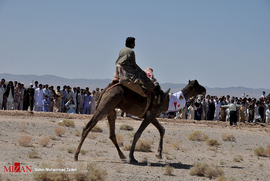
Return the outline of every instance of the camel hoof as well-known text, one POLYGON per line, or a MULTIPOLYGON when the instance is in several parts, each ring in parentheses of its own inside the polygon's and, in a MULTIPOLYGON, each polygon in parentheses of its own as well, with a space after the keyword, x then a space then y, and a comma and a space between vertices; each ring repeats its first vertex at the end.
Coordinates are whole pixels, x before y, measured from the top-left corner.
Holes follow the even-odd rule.
POLYGON ((162 159, 162 156, 160 155, 155 155, 158 159, 162 159))
POLYGON ((123 155, 119 157, 121 158, 120 159, 124 160, 125 159, 127 158, 123 155))
POLYGON ((139 162, 135 159, 130 159, 130 163, 137 163, 139 162))
POLYGON ((74 161, 78 161, 78 156, 76 154, 74 157, 74 161))

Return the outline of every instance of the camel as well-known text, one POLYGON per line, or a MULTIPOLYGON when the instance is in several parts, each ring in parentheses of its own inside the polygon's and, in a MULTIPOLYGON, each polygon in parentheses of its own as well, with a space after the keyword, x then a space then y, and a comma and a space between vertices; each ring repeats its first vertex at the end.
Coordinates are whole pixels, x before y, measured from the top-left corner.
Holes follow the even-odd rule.
MULTIPOLYGON (((168 110, 169 102, 169 93, 170 89, 163 94, 165 95, 162 99, 158 100, 153 93, 149 93, 148 98, 140 96, 136 93, 121 85, 122 84, 111 83, 108 87, 104 89, 102 93, 102 97, 99 99, 99 103, 95 112, 93 116, 83 129, 80 142, 75 153, 74 158, 75 161, 78 161, 78 157, 83 143, 88 134, 91 130, 97 123, 100 120, 107 117, 109 124, 110 133, 109 137, 115 146, 118 152, 120 159, 127 159, 123 153, 120 149, 117 142, 115 132, 115 121, 117 116, 115 109, 118 108, 129 114, 144 118, 139 128, 135 134, 129 155, 130 163, 139 163, 134 157, 134 152, 136 144, 142 133, 149 124, 151 123, 159 130, 160 136, 158 151, 156 157, 162 160, 163 137, 165 133, 165 128, 160 124, 156 118, 160 113, 168 110)), ((197 80, 192 80, 194 81, 189 81, 188 85, 182 89, 183 95, 185 96, 186 100, 193 96, 200 94, 205 95, 206 91, 204 87, 199 84, 197 80)))

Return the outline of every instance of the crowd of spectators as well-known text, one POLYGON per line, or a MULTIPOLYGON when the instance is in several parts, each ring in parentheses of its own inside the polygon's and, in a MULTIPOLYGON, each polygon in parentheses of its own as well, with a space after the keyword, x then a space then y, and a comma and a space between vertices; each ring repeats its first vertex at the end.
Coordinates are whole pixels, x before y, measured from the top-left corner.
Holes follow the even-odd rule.
POLYGON ((185 107, 176 114, 175 119, 179 118, 182 119, 206 120, 221 121, 230 121, 230 125, 236 125, 236 121, 247 123, 255 123, 259 122, 264 123, 270 123, 270 96, 266 96, 264 90, 262 96, 258 99, 249 97, 244 94, 240 97, 230 97, 230 95, 220 97, 207 95, 206 97, 200 96, 190 98, 186 103, 185 107))
POLYGON ((82 89, 79 87, 72 87, 64 85, 63 87, 57 86, 55 91, 54 86, 50 86, 47 84, 41 84, 37 81, 34 82, 34 85, 31 83, 28 88, 25 88, 24 84, 20 82, 16 81, 12 82, 13 81, 6 82, 5 79, 2 79, 0 85, 0 110, 20 110, 31 111, 56 112, 68 113, 87 114, 93 114, 95 111, 95 103, 98 98, 100 94, 99 88, 90 92, 89 88, 82 89))
MULTIPOLYGON (((27 88, 24 87, 24 84, 16 81, 12 82, 12 81, 7 82, 2 78, 0 85, 0 110, 21 110, 32 111, 55 112, 85 114, 94 114, 95 110, 95 103, 100 95, 99 87, 90 92, 89 88, 82 89, 79 87, 72 87, 64 85, 63 87, 57 86, 55 91, 54 86, 39 84, 37 80, 27 88)), ((249 97, 244 94, 240 97, 230 97, 230 95, 220 97, 207 95, 206 97, 200 95, 196 97, 193 97, 186 101, 186 105, 183 109, 176 113, 169 114, 169 116, 173 115, 173 117, 181 119, 207 120, 220 121, 230 121, 230 125, 236 124, 237 121, 247 123, 255 123, 259 122, 264 123, 270 123, 270 96, 266 96, 264 91, 262 95, 259 99, 249 97)))

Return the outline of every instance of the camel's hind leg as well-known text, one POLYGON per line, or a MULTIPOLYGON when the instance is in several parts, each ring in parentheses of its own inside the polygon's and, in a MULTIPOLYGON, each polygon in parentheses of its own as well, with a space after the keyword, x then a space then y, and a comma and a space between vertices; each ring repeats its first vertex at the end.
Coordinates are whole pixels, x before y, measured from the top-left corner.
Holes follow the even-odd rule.
POLYGON ((163 139, 165 132, 165 128, 158 122, 156 118, 151 122, 157 129, 158 129, 160 134, 160 138, 158 150, 158 154, 156 156, 157 158, 162 159, 162 155, 163 143, 163 139))
POLYGON ((114 144, 118 152, 120 158, 122 159, 126 159, 126 158, 119 147, 119 146, 116 139, 115 130, 115 125, 116 115, 116 111, 114 110, 112 110, 107 117, 108 119, 108 120, 110 127, 110 135, 109 137, 114 144))

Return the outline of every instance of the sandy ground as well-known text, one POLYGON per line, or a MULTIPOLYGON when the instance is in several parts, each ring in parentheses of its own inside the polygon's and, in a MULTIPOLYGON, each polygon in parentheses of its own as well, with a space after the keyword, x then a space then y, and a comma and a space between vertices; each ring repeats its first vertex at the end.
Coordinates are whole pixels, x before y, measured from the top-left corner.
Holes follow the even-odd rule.
MULTIPOLYGON (((41 163, 49 163, 54 166, 61 159, 69 168, 80 169, 79 164, 93 162, 97 163, 101 168, 107 171, 108 175, 106 180, 186 180, 209 180, 208 178, 195 176, 190 176, 189 172, 193 164, 199 162, 204 162, 217 165, 224 170, 225 177, 232 180, 270 180, 270 157, 258 157, 254 154, 254 150, 260 146, 265 147, 270 144, 270 126, 266 126, 262 124, 240 124, 237 126, 231 127, 225 122, 176 120, 168 119, 159 119, 159 122, 164 126, 166 130, 164 142, 163 159, 160 160, 154 156, 158 148, 159 134, 154 125, 149 125, 142 135, 140 139, 151 141, 151 152, 141 152, 135 151, 135 158, 140 162, 137 164, 130 164, 128 160, 121 160, 118 156, 117 152, 113 144, 109 138, 109 130, 105 120, 100 121, 98 124, 103 129, 103 133, 93 133, 86 139, 82 148, 87 153, 84 155, 80 154, 78 163, 73 160, 74 154, 68 153, 68 149, 76 149, 79 143, 80 137, 76 136, 76 132, 81 131, 86 122, 91 119, 91 115, 74 115, 58 113, 34 113, 19 111, 0 111, 0 154, 0 165, 1 169, 0 174, 0 180, 33 180, 33 175, 34 169, 41 168, 41 163), (188 136, 195 131, 200 131, 206 134, 212 139, 216 139, 221 145, 214 147, 210 147, 203 141, 189 141, 188 136), (60 137, 56 136, 54 130, 63 119, 69 119, 75 121, 75 128, 65 127, 66 133, 60 137), (20 162, 22 166, 32 166, 32 172, 22 173, 15 173, 5 172, 4 166, 12 166, 15 162, 20 162), (32 141, 31 146, 24 147, 19 144, 19 139, 25 135, 32 137, 32 141), (220 136, 224 133, 235 135, 236 141, 223 141, 220 136), (42 147, 39 143, 40 139, 47 136, 55 139, 50 141, 46 147, 42 147), (173 176, 164 175, 164 167, 167 165, 173 167, 173 176), (36 151, 40 158, 31 159, 28 156, 31 151, 36 151), (239 163, 233 160, 239 155, 243 158, 239 163), (174 145, 181 142, 178 148, 174 145)), ((118 117, 116 123, 116 134, 123 137, 123 146, 120 147, 128 158, 129 151, 124 151, 125 146, 130 145, 130 141, 142 121, 138 119, 126 118, 118 117), (133 131, 120 130, 120 125, 127 124, 133 127, 133 131)), ((72 170, 68 173, 72 174, 72 170)))

